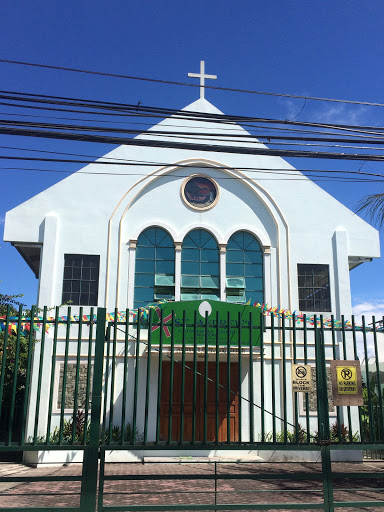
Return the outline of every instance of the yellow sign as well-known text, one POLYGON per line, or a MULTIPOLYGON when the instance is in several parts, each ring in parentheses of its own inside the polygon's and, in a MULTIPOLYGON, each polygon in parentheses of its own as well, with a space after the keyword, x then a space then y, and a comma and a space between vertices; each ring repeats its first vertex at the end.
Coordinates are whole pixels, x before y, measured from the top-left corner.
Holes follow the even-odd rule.
POLYGON ((334 360, 330 362, 331 366, 332 381, 333 403, 336 406, 360 406, 364 405, 362 386, 362 381, 360 363, 358 360, 334 360))
POLYGON ((303 392, 307 393, 311 391, 312 387, 311 369, 311 365, 296 364, 292 364, 292 391, 297 392, 303 392))
POLYGON ((337 386, 337 392, 342 395, 345 394, 357 395, 358 393, 357 374, 355 366, 336 366, 337 386))

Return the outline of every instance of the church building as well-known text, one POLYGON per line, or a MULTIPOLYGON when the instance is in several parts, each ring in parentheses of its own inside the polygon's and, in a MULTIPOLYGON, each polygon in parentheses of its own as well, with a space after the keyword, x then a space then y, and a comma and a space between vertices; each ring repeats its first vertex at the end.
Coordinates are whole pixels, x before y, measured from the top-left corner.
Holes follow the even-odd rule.
MULTIPOLYGON (((281 157, 237 152, 237 148, 269 149, 238 124, 220 122, 221 111, 204 98, 204 70, 201 71, 201 98, 136 137, 139 145, 146 141, 157 142, 155 146, 135 145, 120 145, 104 156, 8 212, 5 223, 4 240, 12 243, 28 264, 38 280, 38 307, 55 306, 71 301, 72 314, 78 314, 80 305, 87 314, 91 307, 103 307, 109 311, 141 308, 156 301, 220 301, 233 304, 264 303, 294 311, 336 317, 351 315, 351 296, 349 272, 358 265, 380 256, 378 232, 281 157), (184 143, 184 148, 166 147, 169 141, 184 143), (201 147, 187 148, 188 142, 201 147)), ((244 366, 244 380, 250 378, 244 366)))

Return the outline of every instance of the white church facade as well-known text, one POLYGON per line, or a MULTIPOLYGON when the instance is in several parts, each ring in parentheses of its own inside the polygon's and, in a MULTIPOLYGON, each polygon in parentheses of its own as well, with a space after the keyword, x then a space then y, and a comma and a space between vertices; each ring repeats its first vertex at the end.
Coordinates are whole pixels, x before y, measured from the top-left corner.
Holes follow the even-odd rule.
MULTIPOLYGON (((359 264, 380 256, 378 232, 279 156, 238 154, 235 147, 267 148, 237 124, 224 125, 210 117, 223 114, 203 97, 180 111, 189 114, 188 119, 171 116, 137 137, 138 141, 168 141, 167 133, 181 132, 172 141, 182 141, 186 132, 206 150, 135 146, 121 146, 7 213, 3 240, 12 243, 38 277, 38 307, 55 306, 71 300, 72 314, 77 314, 81 305, 86 314, 91 307, 104 307, 108 312, 143 307, 158 300, 181 301, 219 301, 242 304, 266 303, 290 310, 335 317, 351 314, 350 270, 359 264), (232 147, 233 152, 217 151, 221 134, 226 138, 225 146, 232 147), (282 179, 285 173, 296 179, 282 179), (239 143, 238 135, 246 136, 239 143)), ((249 366, 243 365, 243 383, 248 390, 249 366)), ((255 354, 254 376, 260 371, 260 352, 255 354)), ((243 437, 247 437, 247 412, 243 407, 243 437)), ((156 382, 156 368, 153 364, 153 381, 156 382)), ((255 385, 255 401, 260 389, 255 385)))

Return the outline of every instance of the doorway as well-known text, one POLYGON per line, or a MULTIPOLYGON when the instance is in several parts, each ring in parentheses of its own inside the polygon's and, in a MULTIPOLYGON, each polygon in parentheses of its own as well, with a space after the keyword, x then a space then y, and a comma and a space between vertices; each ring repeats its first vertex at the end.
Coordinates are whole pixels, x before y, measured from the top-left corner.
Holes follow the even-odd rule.
MULTIPOLYGON (((219 373, 218 404, 216 404, 216 362, 208 363, 208 376, 205 380, 204 362, 197 362, 195 408, 193 408, 193 362, 186 362, 184 381, 184 405, 182 401, 182 364, 175 363, 173 369, 173 395, 171 411, 172 424, 171 435, 171 440, 175 442, 179 441, 192 442, 190 441, 202 442, 204 438, 204 399, 205 383, 207 387, 207 402, 206 406, 207 424, 207 434, 206 441, 211 442, 237 442, 239 438, 239 370, 238 363, 230 363, 229 378, 230 382, 228 387, 228 364, 224 362, 219 362, 219 373), (182 410, 184 419, 183 436, 181 436, 181 424, 182 410), (193 420, 195 420, 195 439, 193 439, 193 420), (216 420, 218 429, 218 439, 216 439, 216 420), (227 393, 229 387, 231 392, 227 393)), ((163 362, 162 369, 161 400, 160 415, 160 440, 168 440, 169 432, 170 406, 170 392, 171 362, 163 362)))

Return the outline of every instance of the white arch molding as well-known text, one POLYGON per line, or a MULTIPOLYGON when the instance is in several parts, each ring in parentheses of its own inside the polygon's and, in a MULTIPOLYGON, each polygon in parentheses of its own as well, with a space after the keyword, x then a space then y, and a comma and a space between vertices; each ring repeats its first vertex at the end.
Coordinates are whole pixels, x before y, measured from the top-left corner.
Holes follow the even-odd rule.
MULTIPOLYGON (((137 188, 135 192, 126 205, 119 220, 118 237, 118 249, 116 283, 116 304, 119 300, 120 290, 121 264, 122 238, 122 222, 127 212, 133 203, 145 189, 160 177, 173 172, 181 165, 186 166, 190 166, 192 171, 199 165, 211 166, 212 169, 219 168, 223 172, 230 175, 235 176, 256 194, 269 212, 275 224, 277 233, 277 240, 280 240, 279 219, 285 229, 286 238, 288 285, 289 308, 291 303, 290 280, 289 271, 290 267, 289 260, 288 225, 283 215, 278 206, 273 199, 265 189, 242 172, 235 169, 229 168, 219 162, 200 158, 182 160, 155 170, 147 176, 139 180, 126 191, 120 199, 109 220, 108 233, 107 261, 105 295, 105 303, 107 308, 110 274, 111 243, 112 229, 112 222, 118 210, 127 196, 137 188)), ((238 226, 229 233, 224 234, 219 234, 216 229, 212 230, 212 226, 204 226, 204 223, 195 223, 189 226, 178 236, 170 226, 164 226, 158 221, 154 223, 147 222, 144 224, 156 225, 163 227, 173 236, 174 241, 183 236, 187 232, 193 229, 198 228, 206 229, 212 233, 217 240, 218 244, 226 243, 232 233, 243 229, 248 231, 256 236, 263 246, 270 246, 270 241, 261 233, 255 233, 253 229, 249 229, 249 226, 238 226)), ((277 251, 277 266, 280 268, 281 255, 280 244, 278 244, 277 251)), ((282 289, 281 276, 281 272, 278 272, 279 286, 278 286, 280 294, 282 289)), ((141 230, 145 229, 143 224, 141 230)))

